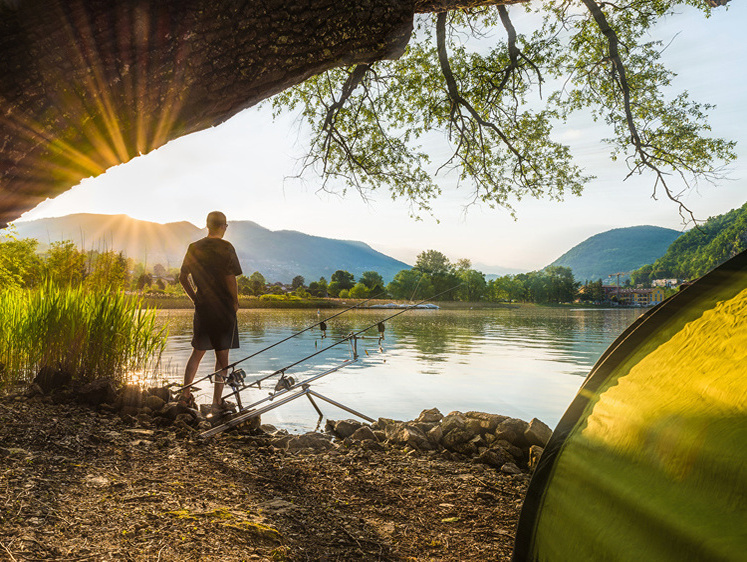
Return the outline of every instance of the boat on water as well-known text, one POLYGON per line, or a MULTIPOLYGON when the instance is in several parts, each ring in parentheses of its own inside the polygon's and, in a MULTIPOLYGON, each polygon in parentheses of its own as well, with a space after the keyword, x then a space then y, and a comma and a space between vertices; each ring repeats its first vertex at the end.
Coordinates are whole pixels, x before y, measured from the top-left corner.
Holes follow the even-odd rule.
POLYGON ((390 303, 386 304, 377 304, 369 306, 368 308, 383 309, 403 309, 407 308, 416 309, 426 309, 437 310, 441 308, 436 305, 431 303, 427 303, 415 305, 411 305, 394 303, 390 303))

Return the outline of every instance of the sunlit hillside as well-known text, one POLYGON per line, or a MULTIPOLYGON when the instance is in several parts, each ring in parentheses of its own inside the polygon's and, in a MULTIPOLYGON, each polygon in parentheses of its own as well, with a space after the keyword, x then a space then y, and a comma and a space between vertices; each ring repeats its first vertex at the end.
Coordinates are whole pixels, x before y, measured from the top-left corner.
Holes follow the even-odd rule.
MULTIPOLYGON (((258 271, 269 281, 289 282, 297 275, 303 275, 308 282, 324 276, 329 280, 332 273, 338 269, 348 270, 357 277, 365 271, 378 271, 387 282, 399 271, 411 266, 373 249, 364 242, 324 238, 293 231, 271 231, 251 221, 231 221, 225 238, 235 245, 245 275, 258 271)), ((188 244, 206 235, 206 231, 186 221, 163 224, 136 220, 124 215, 75 214, 61 217, 16 223, 18 237, 39 239, 41 251, 54 241, 71 240, 81 249, 122 251, 129 257, 152 266, 160 264, 168 269, 179 267, 188 244)))

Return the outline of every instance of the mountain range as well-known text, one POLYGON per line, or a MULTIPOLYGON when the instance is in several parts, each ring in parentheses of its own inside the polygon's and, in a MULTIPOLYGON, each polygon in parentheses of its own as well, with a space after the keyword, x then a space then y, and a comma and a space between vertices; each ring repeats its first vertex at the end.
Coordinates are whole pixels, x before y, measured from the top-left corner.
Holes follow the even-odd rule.
MULTIPOLYGON (((302 275, 308 283, 324 276, 328 280, 336 269, 346 270, 358 277, 365 271, 378 271, 387 283, 398 272, 411 266, 375 250, 363 242, 325 238, 288 230, 272 231, 250 221, 232 221, 225 237, 235 246, 245 275, 258 271, 269 281, 289 282, 297 275, 302 275)), ((112 250, 124 252, 127 256, 152 267, 159 263, 168 269, 179 267, 188 244, 206 235, 206 231, 186 221, 162 224, 133 219, 125 215, 73 214, 68 216, 15 223, 18 237, 39 239, 42 252, 52 242, 70 240, 84 250, 112 250)), ((681 237, 681 232, 651 225, 614 229, 594 235, 569 250, 551 264, 570 267, 577 281, 607 279, 622 272, 626 279, 629 273, 662 258, 675 240, 691 240, 693 235, 681 237)), ((488 279, 501 275, 521 272, 474 263, 474 268, 485 273, 488 279)), ((714 219, 713 225, 722 224, 714 219)))
MULTIPOLYGON (((250 221, 230 221, 226 237, 235 247, 245 276, 258 271, 269 281, 282 281, 288 283, 297 275, 302 275, 307 283, 323 276, 328 280, 333 272, 339 269, 346 270, 358 277, 365 271, 377 271, 388 283, 400 270, 409 269, 410 265, 390 257, 359 241, 329 239, 288 230, 272 231, 250 221)), ((122 251, 129 257, 153 267, 159 263, 168 269, 179 268, 188 244, 205 236, 207 232, 186 221, 163 224, 137 220, 124 215, 74 214, 67 216, 15 223, 15 229, 20 238, 34 238, 40 241, 40 249, 44 250, 52 242, 70 240, 83 250, 109 250, 122 251)))

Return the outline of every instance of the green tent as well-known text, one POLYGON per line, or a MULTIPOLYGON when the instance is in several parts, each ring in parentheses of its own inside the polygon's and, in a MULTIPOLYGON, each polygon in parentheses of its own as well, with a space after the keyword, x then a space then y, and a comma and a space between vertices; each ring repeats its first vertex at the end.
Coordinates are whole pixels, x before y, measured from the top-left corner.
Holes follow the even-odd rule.
POLYGON ((531 481, 518 525, 513 561, 634 561, 747 560, 747 251, 730 260, 641 317, 622 334, 600 358, 556 428, 531 481))

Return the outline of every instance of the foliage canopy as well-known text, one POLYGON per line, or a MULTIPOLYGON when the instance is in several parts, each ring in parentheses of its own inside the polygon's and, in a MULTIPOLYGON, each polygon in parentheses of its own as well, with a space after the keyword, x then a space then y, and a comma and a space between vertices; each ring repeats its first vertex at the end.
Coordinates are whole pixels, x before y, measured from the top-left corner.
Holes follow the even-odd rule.
POLYGON ((569 194, 579 194, 590 176, 575 164, 570 147, 559 140, 553 129, 578 111, 608 125, 611 159, 625 159, 630 175, 650 174, 655 197, 660 191, 677 203, 684 219, 695 218, 679 198, 695 182, 719 180, 724 165, 735 158, 734 143, 710 136, 706 118, 711 106, 692 101, 686 92, 671 94, 674 73, 661 63, 665 42, 655 38, 657 23, 683 5, 695 6, 707 17, 718 0, 633 0, 623 3, 588 0, 542 0, 519 5, 491 6, 416 16, 414 35, 401 59, 329 71, 273 98, 275 112, 298 109, 311 126, 312 138, 302 174, 311 168, 323 174, 325 189, 355 188, 365 196, 377 189, 388 189, 391 197, 409 200, 413 216, 430 211, 430 201, 441 193, 433 172, 454 168, 459 181, 472 187, 471 201, 506 207, 513 213, 513 202, 527 196, 560 199, 569 194), (446 138, 449 152, 433 164, 423 144, 440 134, 446 138), (519 28, 513 24, 523 10, 519 28))

